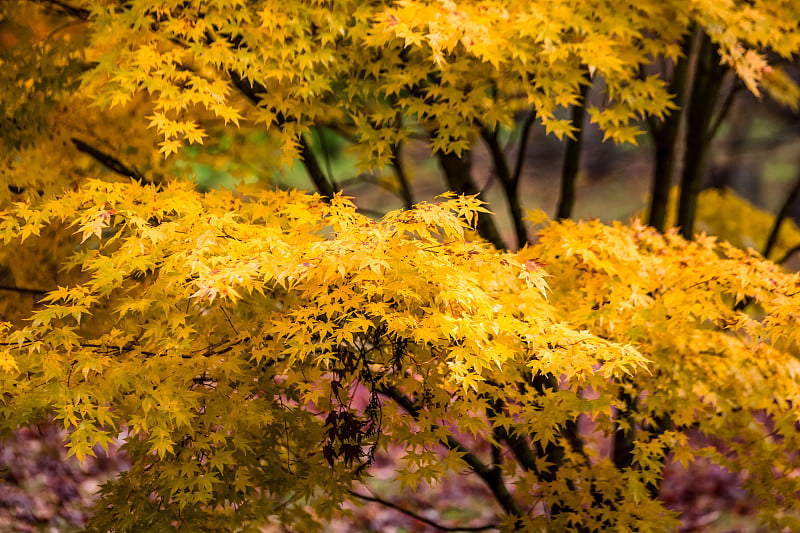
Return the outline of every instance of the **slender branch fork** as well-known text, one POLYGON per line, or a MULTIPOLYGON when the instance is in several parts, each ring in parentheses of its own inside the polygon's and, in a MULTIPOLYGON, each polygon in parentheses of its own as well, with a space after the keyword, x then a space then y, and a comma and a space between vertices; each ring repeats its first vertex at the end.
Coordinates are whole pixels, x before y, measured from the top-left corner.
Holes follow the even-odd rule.
MULTIPOLYGON (((482 462, 476 455, 453 436, 449 435, 441 440, 441 444, 451 451, 458 453, 463 461, 478 475, 492 492, 496 500, 507 514, 518 519, 525 514, 517 501, 513 498, 506 485, 501 470, 495 465, 490 466, 482 462)), ((412 400, 407 397, 400 391, 393 387, 383 385, 378 392, 394 401, 415 419, 419 418, 419 410, 414 404, 412 400)))

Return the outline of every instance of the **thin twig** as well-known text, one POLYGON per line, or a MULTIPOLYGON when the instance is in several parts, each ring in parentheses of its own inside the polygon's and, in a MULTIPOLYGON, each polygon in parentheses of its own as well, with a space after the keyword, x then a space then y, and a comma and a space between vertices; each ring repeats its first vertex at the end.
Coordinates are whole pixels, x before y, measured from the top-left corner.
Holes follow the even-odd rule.
POLYGON ((783 264, 793 255, 798 252, 800 252, 800 244, 798 244, 788 250, 787 251, 781 259, 776 262, 779 264, 783 264))
POLYGON ((225 310, 224 306, 220 306, 220 309, 227 320, 232 329, 238 337, 239 333, 237 329, 232 322, 229 315, 228 314, 225 310))
POLYGON ((497 524, 488 524, 483 526, 463 527, 448 527, 414 513, 414 512, 374 495, 370 496, 358 493, 351 490, 347 490, 350 495, 365 501, 374 502, 395 510, 412 518, 420 522, 442 531, 453 531, 451 532, 463 531, 467 532, 474 531, 483 531, 491 529, 498 529, 497 524))
MULTIPOLYGON (((317 190, 324 198, 328 203, 338 189, 335 184, 330 183, 321 168, 317 158, 307 140, 304 134, 300 134, 298 140, 300 150, 301 160, 317 190)), ((232 83, 254 106, 258 107, 261 101, 258 94, 267 92, 263 86, 246 79, 234 71, 229 70, 228 75, 232 83)), ((280 112, 277 117, 277 122, 279 127, 292 120, 285 117, 280 112)))
POLYGON ((289 437, 288 426, 286 418, 286 408, 283 403, 281 396, 282 395, 278 395, 278 399, 281 407, 285 439, 285 443, 287 454, 287 469, 290 474, 292 473, 291 466, 291 459, 290 455, 291 451, 289 441, 289 437))
POLYGON ((737 79, 731 80, 731 86, 723 102, 719 107, 718 114, 708 129, 708 138, 711 139, 715 137, 723 121, 727 116, 736 95, 744 86, 744 84, 737 81, 737 79))
MULTIPOLYGON (((413 196, 409 185, 409 181, 403 164, 401 150, 401 141, 397 141, 399 142, 391 147, 391 163, 400 187, 400 192, 406 209, 412 209, 414 202, 413 196)), ((396 121, 398 128, 402 126, 402 117, 398 114, 396 121)))

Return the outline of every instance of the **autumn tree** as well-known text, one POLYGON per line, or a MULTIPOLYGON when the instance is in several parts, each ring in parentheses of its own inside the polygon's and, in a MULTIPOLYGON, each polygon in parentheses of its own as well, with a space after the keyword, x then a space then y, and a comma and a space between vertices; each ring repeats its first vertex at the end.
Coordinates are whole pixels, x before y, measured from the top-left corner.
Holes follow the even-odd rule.
POLYGON ((671 175, 680 116, 707 142, 716 120, 697 98, 721 95, 721 76, 735 77, 748 89, 796 105, 797 89, 772 58, 793 59, 800 48, 799 6, 792 0, 605 2, 514 1, 244 1, 5 2, 2 15, 2 249, 3 276, 0 429, 4 433, 51 418, 68 430, 68 449, 80 459, 119 439, 133 466, 102 488, 90 531, 256 531, 268 520, 309 532, 354 498, 376 455, 399 448, 396 478, 406 487, 468 470, 492 492, 499 530, 665 531, 679 522, 657 497, 665 461, 707 457, 731 470, 743 471, 766 525, 799 529, 798 427, 800 278, 753 253, 692 231, 696 182, 683 179, 678 211, 683 237, 652 213, 652 225, 570 221, 584 117, 589 116, 614 142, 634 141, 646 121, 666 160, 654 179, 653 213, 663 210, 663 173, 671 175), (519 188, 525 143, 534 122, 567 143, 557 221, 535 213, 527 221, 519 188), (364 171, 374 171, 401 196, 406 208, 370 219, 342 194, 343 182, 329 170, 323 131, 346 139, 364 171), (424 137, 452 194, 420 203, 413 197, 403 163, 403 145, 413 137, 424 137), (488 148, 514 228, 514 247, 503 241, 471 170, 471 148, 480 141, 488 148), (186 177, 195 162, 218 165, 221 153, 228 176, 262 178, 235 188, 200 192, 186 177), (316 193, 277 190, 268 182, 271 169, 296 162, 306 168, 316 193), (499 134, 521 118, 520 138, 514 159, 499 134), (706 435, 714 445, 690 446, 691 435, 706 435), (603 93, 603 105, 589 106, 589 89, 603 93), (599 452, 602 439, 614 444, 607 455, 599 452))

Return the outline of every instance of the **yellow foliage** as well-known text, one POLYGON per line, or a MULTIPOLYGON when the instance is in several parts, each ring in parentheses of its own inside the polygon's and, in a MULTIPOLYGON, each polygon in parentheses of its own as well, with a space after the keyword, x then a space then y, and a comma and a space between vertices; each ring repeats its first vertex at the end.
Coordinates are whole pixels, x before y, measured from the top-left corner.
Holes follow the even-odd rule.
MULTIPOLYGON (((634 348, 567 327, 546 300, 544 272, 478 243, 464 241, 464 231, 480 207, 476 199, 455 197, 372 220, 358 214, 351 203, 338 195, 329 206, 306 194, 254 191, 197 193, 180 181, 160 187, 90 181, 78 190, 43 204, 37 213, 21 206, 5 213, 6 238, 20 237, 23 228, 59 219, 76 227, 79 248, 70 262, 81 266, 83 280, 49 293, 26 326, 5 333, 3 429, 10 430, 41 415, 21 408, 38 398, 50 398, 40 407, 70 428, 69 450, 80 458, 127 430, 131 435, 124 447, 135 464, 116 484, 135 479, 144 501, 107 491, 102 506, 132 506, 130 520, 141 520, 150 493, 164 498, 164 525, 186 506, 222 501, 265 504, 274 490, 296 490, 298 505, 340 495, 369 449, 389 440, 408 449, 406 479, 416 484, 437 460, 435 455, 413 455, 410 450, 439 443, 439 425, 456 424, 484 437, 492 433, 484 414, 490 398, 511 402, 524 410, 567 409, 556 416, 508 420, 509 429, 532 431, 544 444, 557 438, 560 426, 590 404, 577 396, 580 387, 606 388, 610 381, 643 369, 647 361, 634 348), (347 395, 357 385, 374 396, 398 394, 425 403, 425 391, 432 391, 431 416, 414 419, 373 399, 361 414, 347 395), (526 376, 561 375, 565 388, 539 398, 516 389, 526 376), (169 473, 187 461, 200 461, 209 484, 197 487, 199 471, 169 473), (231 491, 240 472, 259 481, 231 491), (329 412, 327 418, 312 415, 317 408, 329 412), (339 485, 330 486, 333 465, 339 485), (264 438, 273 432, 289 440, 264 438)), ((213 523, 215 505, 195 510, 200 524, 213 523)))
POLYGON ((66 18, 70 25, 52 32, 48 39, 20 31, 18 46, 2 47, 3 137, 14 148, 30 143, 58 109, 61 97, 76 92, 101 109, 121 107, 148 97, 150 109, 144 110, 165 157, 178 152, 186 143, 202 143, 210 129, 260 123, 278 129, 285 163, 297 158, 297 136, 335 117, 352 119, 362 166, 376 169, 390 162, 391 147, 409 135, 408 129, 394 125, 398 111, 433 133, 430 146, 448 151, 468 146, 481 126, 511 125, 515 114, 531 105, 548 130, 558 136, 571 134, 570 124, 559 119, 560 111, 578 101, 587 74, 604 80, 605 104, 589 109, 592 120, 617 142, 635 142, 641 117, 662 116, 675 108, 662 78, 639 74, 660 58, 677 59, 681 37, 698 24, 719 47, 721 57, 756 95, 762 87, 782 102, 797 105, 797 85, 766 59, 768 49, 787 59, 800 50, 800 33, 793 23, 800 15, 794 0, 737 2, 675 0, 643 3, 497 0, 369 2, 342 0, 290 2, 181 2, 144 1, 117 9, 95 0, 74 8, 54 9, 66 15, 51 21, 48 12, 35 2, 16 0, 5 8, 11 23, 25 29, 37 23, 58 26, 66 18))
MULTIPOLYGON (((469 238, 486 209, 476 197, 450 194, 376 220, 363 216, 345 196, 268 190, 269 174, 308 149, 304 135, 314 127, 344 130, 365 169, 390 164, 400 142, 423 129, 432 148, 458 154, 469 148, 480 129, 512 124, 520 110, 532 111, 558 137, 574 134, 563 108, 579 103, 588 76, 603 79, 604 105, 587 110, 608 138, 633 142, 642 117, 660 117, 674 108, 663 79, 641 74, 656 62, 678 58, 681 39, 694 26, 708 33, 726 63, 756 95, 762 88, 789 105, 797 102, 797 85, 768 62, 767 51, 788 59, 800 49, 796 0, 676 0, 635 2, 538 0, 318 0, 75 2, 8 1, 0 29, 13 35, 0 44, 0 260, 4 294, 0 309, 0 434, 50 418, 67 428, 70 453, 81 459, 121 438, 132 467, 104 486, 89 529, 97 531, 254 531, 272 518, 297 531, 315 531, 340 509, 354 483, 368 475, 373 456, 391 447, 403 450, 395 478, 405 487, 469 469, 492 489, 505 530, 665 531, 679 523, 655 495, 668 453, 684 463, 701 454, 747 475, 748 487, 761 503, 765 525, 800 530, 797 514, 800 380, 800 279, 755 255, 705 236, 691 242, 635 224, 545 221, 536 244, 510 254, 469 238), (186 179, 194 163, 261 180, 232 190, 199 191, 186 179), (686 443, 695 430, 714 436, 724 447, 695 450, 686 443), (598 437, 614 441, 615 453, 603 457, 589 444, 598 437)), ((748 207, 722 194, 701 199, 701 218, 748 207)), ((748 244, 741 227, 724 225, 715 230, 748 244)), ((748 225, 761 232, 763 216, 752 211, 748 225)))
POLYGON ((644 472, 660 468, 665 453, 674 448, 677 460, 686 463, 699 452, 729 468, 748 471, 746 486, 762 503, 762 519, 772 524, 783 505, 773 499, 776 477, 789 476, 799 466, 791 450, 800 444, 794 400, 800 392, 800 333, 797 306, 800 301, 800 275, 784 273, 779 267, 760 258, 757 253, 742 251, 713 237, 700 236, 695 243, 683 240, 674 229, 663 235, 636 222, 628 225, 565 221, 547 226, 531 253, 549 274, 550 302, 563 312, 563 320, 613 342, 629 342, 650 361, 647 370, 617 381, 618 392, 610 400, 619 409, 617 419, 605 414, 595 420, 607 433, 637 427, 631 468, 649 482, 644 472), (693 451, 676 440, 688 428, 722 440, 724 447, 693 451), (737 305, 746 300, 759 310, 755 317, 741 310, 737 305))
POLYGON ((34 209, 17 203, 0 218, 6 239, 20 239, 27 227, 40 233, 55 221, 73 226, 75 251, 68 261, 82 272, 42 300, 25 326, 3 327, 0 419, 5 432, 50 414, 69 428, 69 452, 81 458, 122 435, 133 467, 104 489, 92 526, 102 530, 135 530, 147 521, 152 531, 169 530, 177 519, 207 530, 256 523, 278 513, 291 523, 307 525, 309 506, 319 514, 328 502, 338 502, 375 453, 391 443, 406 451, 396 477, 410 486, 481 462, 458 442, 454 427, 476 439, 507 444, 520 455, 502 463, 529 491, 516 498, 538 498, 562 510, 558 515, 518 515, 530 527, 564 528, 578 522, 593 530, 675 524, 652 492, 667 453, 674 448, 683 462, 702 452, 732 469, 749 469, 748 488, 763 500, 764 512, 774 517, 800 482, 769 483, 773 475, 797 469, 794 451, 800 442, 792 406, 800 394, 799 276, 707 236, 691 243, 637 224, 548 223, 535 245, 512 255, 464 238, 481 206, 475 198, 448 196, 372 221, 339 194, 329 204, 306 194, 247 188, 199 193, 181 180, 158 186, 91 181, 34 209), (627 465, 596 458, 576 445, 576 424, 590 419, 602 435, 636 431, 627 465), (697 429, 723 440, 729 452, 686 448, 686 432, 697 429), (759 317, 750 316, 735 306, 746 297, 759 307, 759 317), (584 485, 603 498, 585 506, 584 485), (764 415, 778 424, 768 430, 764 415))

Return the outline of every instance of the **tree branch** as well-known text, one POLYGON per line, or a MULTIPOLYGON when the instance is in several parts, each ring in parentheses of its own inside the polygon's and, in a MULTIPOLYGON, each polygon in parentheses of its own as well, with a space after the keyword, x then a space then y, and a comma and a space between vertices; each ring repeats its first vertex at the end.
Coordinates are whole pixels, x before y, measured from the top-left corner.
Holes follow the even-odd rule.
MULTIPOLYGON (((314 153, 304 135, 300 134, 299 139, 302 162, 317 190, 327 201, 334 196, 336 189, 327 179, 314 153)), ((258 84, 252 84, 233 71, 228 71, 228 75, 233 84, 253 105, 258 106, 260 99, 257 92, 266 92, 266 90, 258 84)), ((290 121, 283 116, 280 112, 277 119, 277 123, 279 127, 290 121)))
POLYGON ((772 227, 762 254, 767 259, 777 241, 779 232, 783 221, 789 214, 792 207, 800 195, 800 162, 798 165, 798 174, 795 182, 788 196, 782 205, 772 227))
POLYGON ((402 161, 401 148, 401 144, 398 144, 392 147, 391 160, 392 167, 400 187, 400 192, 406 209, 412 209, 414 202, 406 172, 402 161))
POLYGON ((669 197, 677 157, 676 150, 680 132, 680 128, 685 109, 684 105, 687 95, 687 83, 690 63, 692 59, 692 50, 695 39, 693 32, 684 38, 682 45, 683 55, 674 66, 671 84, 675 95, 674 102, 677 108, 664 117, 660 126, 652 116, 648 116, 647 122, 653 141, 655 161, 651 186, 651 196, 648 223, 662 233, 665 228, 669 197))
POLYGON ((14 287, 10 286, 0 286, 0 291, 5 291, 16 292, 25 294, 38 295, 42 295, 47 294, 48 291, 35 289, 14 287))
POLYGON ((517 188, 518 181, 513 180, 507 163, 505 154, 500 146, 497 136, 497 129, 481 128, 481 136, 489 150, 493 163, 494 170, 503 188, 508 206, 514 225, 517 241, 518 248, 525 246, 529 241, 525 225, 522 214, 517 188))
POLYGON ((527 145, 532 127, 536 119, 536 113, 535 109, 532 109, 524 121, 518 147, 514 169, 512 175, 512 180, 515 186, 518 185, 526 153, 527 145))
MULTIPOLYGON (((519 505, 512 497, 506 486, 500 469, 487 466, 471 451, 451 435, 446 436, 440 443, 451 451, 458 453, 463 461, 484 481, 506 513, 515 517, 521 518, 524 514, 519 505)), ((415 420, 419 418, 419 408, 407 397, 394 387, 384 385, 377 391, 391 399, 411 415, 415 420)))
POLYGON ((314 153, 304 135, 299 135, 299 142, 301 149, 301 155, 302 161, 311 179, 319 193, 327 199, 333 198, 336 189, 329 183, 324 174, 314 153))
POLYGON ((735 74, 731 74, 734 78, 731 82, 730 89, 726 95, 725 99, 719 107, 718 115, 717 116, 710 125, 708 132, 709 139, 715 137, 724 119, 727 115, 733 103, 735 97, 738 92, 745 87, 744 84, 739 82, 735 77, 735 74))
POLYGON ((707 34, 702 32, 686 115, 687 122, 686 126, 684 164, 681 180, 681 186, 677 220, 681 235, 687 240, 694 239, 694 226, 698 196, 701 188, 703 175, 705 170, 712 130, 713 112, 720 96, 719 92, 725 72, 725 67, 719 64, 718 46, 711 41, 707 34))
POLYGON ((783 264, 793 255, 798 252, 800 252, 800 244, 798 244, 789 249, 780 260, 777 261, 778 264, 783 264))
POLYGON ((90 15, 90 11, 86 9, 73 6, 64 2, 57 0, 44 0, 39 3, 49 6, 59 13, 69 15, 85 21, 89 19, 90 15))
POLYGON ((150 180, 146 179, 141 173, 136 170, 131 168, 124 164, 117 158, 98 149, 77 138, 71 138, 71 141, 77 150, 90 156, 100 163, 108 169, 115 173, 125 177, 130 177, 135 179, 141 183, 150 183, 150 180))
POLYGON ((319 139, 320 145, 325 163, 328 181, 331 183, 334 190, 339 190, 333 174, 331 163, 330 151, 326 140, 325 140, 322 128, 316 125, 315 130, 319 139))
POLYGON ((575 191, 577 176, 579 170, 582 145, 584 124, 586 112, 586 100, 592 82, 588 77, 588 72, 584 72, 584 83, 580 88, 580 101, 572 106, 571 115, 571 125, 575 130, 575 138, 567 138, 562 170, 560 196, 556 218, 563 219, 571 217, 575 199, 575 191))
POLYGON ((386 215, 386 212, 378 210, 368 208, 364 208, 358 207, 360 208, 356 208, 356 212, 371 217, 379 219, 386 215))
MULTIPOLYGON (((525 470, 531 471, 539 477, 540 474, 536 464, 536 456, 526 440, 520 437, 513 432, 509 432, 504 426, 496 426, 493 430, 496 439, 506 442, 515 457, 525 470)), ((497 399, 492 406, 491 402, 486 414, 491 422, 503 408, 503 402, 497 399)))
MULTIPOLYGON (((466 195, 476 195, 480 193, 471 175, 471 150, 462 150, 460 156, 453 152, 447 153, 440 150, 435 153, 448 185, 453 192, 466 195)), ((505 250, 506 246, 490 214, 486 213, 478 213, 477 232, 485 239, 491 243, 499 250, 505 250)))
MULTIPOLYGON (((391 147, 391 163, 400 186, 400 190, 406 209, 411 209, 414 203, 413 196, 409 184, 408 178, 403 164, 401 151, 402 141, 399 141, 391 147)), ((395 116, 395 127, 398 133, 403 126, 403 118, 402 113, 398 110, 395 116)), ((391 101, 393 106, 397 108, 397 98, 393 97, 391 101)))
POLYGON ((491 529, 498 529, 497 524, 488 524, 483 526, 467 527, 448 527, 421 516, 405 508, 374 495, 370 496, 358 493, 348 489, 348 494, 365 501, 374 502, 395 510, 412 518, 420 522, 430 526, 438 530, 455 532, 462 531, 470 532, 473 531, 483 531, 491 529))
POLYGON ((512 182, 511 174, 506 161, 505 156, 499 144, 497 136, 497 130, 484 127, 480 131, 481 136, 489 150, 492 160, 495 172, 502 183, 504 184, 512 182))

